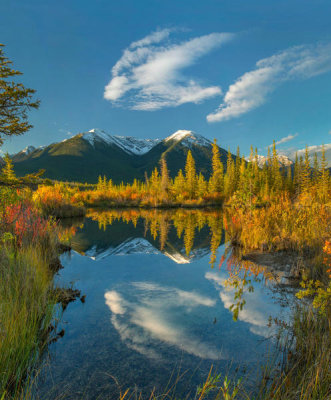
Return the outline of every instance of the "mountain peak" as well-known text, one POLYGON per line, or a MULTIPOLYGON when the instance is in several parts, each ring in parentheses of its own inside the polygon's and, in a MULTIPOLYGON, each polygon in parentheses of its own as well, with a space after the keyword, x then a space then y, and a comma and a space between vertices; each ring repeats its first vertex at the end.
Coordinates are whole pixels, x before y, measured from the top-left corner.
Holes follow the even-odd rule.
MULTIPOLYGON (((293 161, 286 156, 284 155, 279 155, 278 153, 277 157, 278 161, 280 167, 285 167, 289 166, 293 164, 293 161)), ((266 156, 258 155, 257 158, 257 162, 259 167, 262 168, 264 164, 267 164, 267 158, 266 156)), ((249 156, 248 158, 247 156, 246 161, 250 161, 249 156)))
POLYGON ((85 133, 82 134, 82 138, 90 143, 94 147, 96 141, 105 143, 109 145, 115 145, 119 147, 124 151, 129 154, 142 155, 146 153, 153 147, 160 142, 160 139, 142 139, 133 137, 125 136, 112 135, 102 130, 96 129, 94 128, 85 133))
POLYGON ((30 145, 30 146, 25 147, 21 152, 27 154, 27 155, 31 153, 36 149, 35 147, 30 145))
POLYGON ((164 141, 166 142, 170 140, 179 141, 186 146, 190 147, 193 144, 203 146, 210 146, 212 142, 201 135, 189 130, 179 130, 174 133, 166 138, 164 141))

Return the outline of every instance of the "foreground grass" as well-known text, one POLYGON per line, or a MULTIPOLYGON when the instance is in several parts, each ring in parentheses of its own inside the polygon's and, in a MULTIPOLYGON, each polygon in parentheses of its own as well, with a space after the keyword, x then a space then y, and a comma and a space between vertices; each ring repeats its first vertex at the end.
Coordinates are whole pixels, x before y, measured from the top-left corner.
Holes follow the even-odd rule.
POLYGON ((50 264, 57 255, 58 237, 56 224, 52 221, 43 218, 24 197, 16 193, 7 193, 3 191, 1 200, 0 239, 0 399, 26 399, 30 397, 31 380, 40 357, 47 345, 49 337, 50 325, 54 315, 56 300, 54 293, 53 280, 54 271, 50 270, 50 264), (4 202, 11 195, 10 204, 4 202))

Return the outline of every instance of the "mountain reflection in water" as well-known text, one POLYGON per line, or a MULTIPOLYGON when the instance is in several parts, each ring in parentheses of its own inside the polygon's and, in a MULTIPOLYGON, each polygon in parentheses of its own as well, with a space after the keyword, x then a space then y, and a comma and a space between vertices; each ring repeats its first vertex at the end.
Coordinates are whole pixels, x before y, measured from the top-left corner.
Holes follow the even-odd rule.
POLYGON ((172 373, 176 370, 188 372, 176 386, 177 397, 184 397, 188 387, 196 388, 208 374, 211 364, 219 371, 233 376, 234 370, 243 366, 255 372, 273 343, 264 341, 274 333, 268 326, 270 316, 286 320, 287 311, 275 299, 275 284, 278 278, 266 268, 240 259, 226 244, 228 239, 223 227, 223 214, 221 210, 118 210, 90 211, 85 219, 62 222, 64 236, 71 236, 73 252, 61 258, 65 268, 60 272, 59 283, 67 285, 71 282, 86 295, 85 305, 79 302, 69 304, 58 327, 66 329, 64 337, 50 347, 49 370, 39 379, 38 392, 41 398, 56 399, 65 390, 65 399, 117 398, 118 388, 110 376, 116 377, 123 388, 135 386, 146 394, 155 386, 159 391, 165 388, 172 373))

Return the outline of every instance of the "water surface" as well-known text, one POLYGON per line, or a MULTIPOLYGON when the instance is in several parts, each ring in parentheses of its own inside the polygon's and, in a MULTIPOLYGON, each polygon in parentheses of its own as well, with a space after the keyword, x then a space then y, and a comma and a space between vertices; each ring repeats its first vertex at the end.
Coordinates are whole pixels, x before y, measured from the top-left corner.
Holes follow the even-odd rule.
POLYGON ((185 210, 163 211, 112 210, 105 212, 90 212, 86 219, 69 224, 64 228, 73 232, 73 252, 61 257, 64 268, 57 277, 58 285, 72 285, 86 295, 85 304, 77 300, 68 306, 57 329, 66 331, 64 336, 50 347, 45 362, 46 366, 39 379, 38 393, 41 398, 56 399, 61 395, 67 399, 99 399, 115 398, 129 386, 147 394, 154 388, 161 391, 175 383, 178 375, 184 374, 176 385, 176 394, 183 397, 191 387, 192 394, 208 374, 210 367, 231 377, 239 377, 248 371, 251 378, 245 385, 251 386, 259 366, 272 351, 273 341, 268 339, 275 330, 269 327, 271 317, 286 320, 288 311, 284 304, 283 294, 278 291, 273 277, 267 269, 258 267, 250 263, 235 265, 233 259, 224 258, 227 236, 223 229, 223 211, 205 211, 185 210), (237 321, 233 320, 233 311, 239 310, 237 321), (241 289, 243 295, 234 299, 241 289))

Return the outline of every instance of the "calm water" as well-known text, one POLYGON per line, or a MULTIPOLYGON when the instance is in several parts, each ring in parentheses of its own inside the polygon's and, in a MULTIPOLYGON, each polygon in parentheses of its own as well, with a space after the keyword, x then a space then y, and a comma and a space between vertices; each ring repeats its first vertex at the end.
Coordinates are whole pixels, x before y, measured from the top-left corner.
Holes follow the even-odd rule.
POLYGON ((267 326, 270 316, 286 320, 289 309, 284 306, 284 294, 280 293, 268 271, 250 264, 234 266, 234 259, 219 265, 226 248, 226 234, 222 228, 222 212, 183 211, 162 212, 129 210, 90 213, 85 220, 68 223, 65 229, 73 234, 73 252, 62 256, 63 269, 57 278, 59 285, 73 286, 86 296, 85 304, 78 300, 70 304, 63 314, 58 330, 64 329, 65 336, 50 346, 45 362, 46 366, 39 378, 38 391, 40 398, 57 399, 60 394, 66 399, 101 399, 114 398, 128 386, 148 394, 154 386, 159 390, 165 389, 170 379, 173 384, 178 374, 186 373, 178 383, 176 392, 182 396, 203 381, 212 365, 218 372, 239 377, 247 370, 252 378, 246 384, 251 386, 258 367, 273 347, 273 341, 268 339, 275 331, 267 326), (235 322, 230 306, 246 301, 235 322), (242 287, 243 297, 234 301, 235 294, 242 287))

